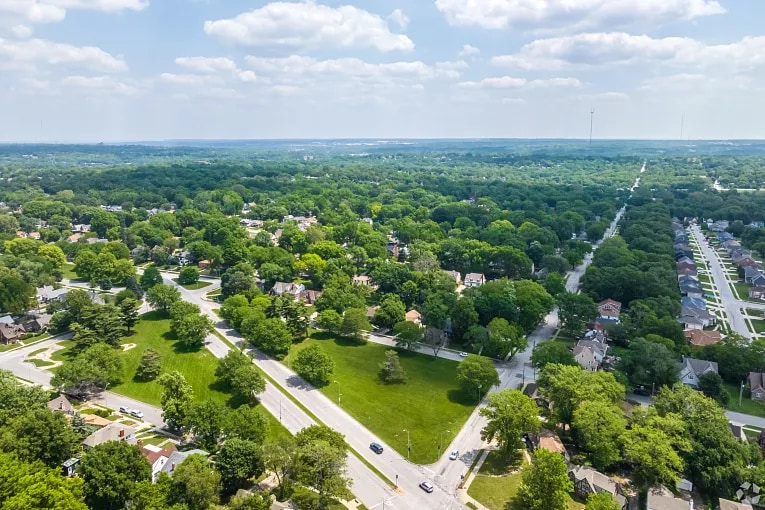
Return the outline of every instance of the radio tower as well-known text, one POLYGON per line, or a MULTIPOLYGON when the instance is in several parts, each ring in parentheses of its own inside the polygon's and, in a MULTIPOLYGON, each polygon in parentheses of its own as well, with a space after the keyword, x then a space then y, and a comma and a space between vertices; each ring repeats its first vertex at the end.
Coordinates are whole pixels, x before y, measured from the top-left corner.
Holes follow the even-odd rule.
POLYGON ((589 147, 591 148, 592 137, 593 127, 593 122, 594 112, 595 112, 594 108, 591 108, 591 120, 590 124, 589 143, 589 147))

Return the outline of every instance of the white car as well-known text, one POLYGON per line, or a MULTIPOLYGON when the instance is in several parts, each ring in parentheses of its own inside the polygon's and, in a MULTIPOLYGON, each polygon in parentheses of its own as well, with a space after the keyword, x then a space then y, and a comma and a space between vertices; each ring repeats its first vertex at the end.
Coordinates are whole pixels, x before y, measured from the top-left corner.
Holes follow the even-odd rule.
POLYGON ((132 410, 128 407, 124 406, 120 406, 119 411, 123 413, 129 414, 131 411, 132 410))
POLYGON ((458 450, 454 450, 450 453, 449 458, 451 460, 455 460, 457 459, 459 455, 459 451, 458 450))
POLYGON ((461 357, 465 357, 469 355, 468 354, 467 352, 459 352, 459 356, 461 357))
POLYGON ((129 412, 131 416, 141 419, 143 419, 144 415, 145 414, 141 411, 136 409, 134 409, 129 412))

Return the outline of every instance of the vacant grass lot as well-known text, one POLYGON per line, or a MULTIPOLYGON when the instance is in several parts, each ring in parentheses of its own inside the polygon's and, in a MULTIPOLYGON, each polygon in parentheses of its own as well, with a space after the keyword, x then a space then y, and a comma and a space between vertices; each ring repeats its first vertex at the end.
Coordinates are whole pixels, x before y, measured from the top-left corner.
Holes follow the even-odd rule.
POLYGON ((172 280, 177 283, 187 290, 198 290, 209 286, 212 284, 209 282, 203 281, 199 281, 193 284, 181 284, 179 283, 177 278, 176 278, 172 280))
POLYGON ((741 408, 738 404, 739 402, 740 387, 736 384, 724 383, 724 386, 730 397, 727 409, 733 411, 760 417, 765 417, 765 404, 754 401, 749 397, 749 394, 746 388, 744 389, 741 408))
MULTIPOLYGON (((409 430, 411 441, 411 461, 420 464, 432 463, 438 459, 439 434, 443 434, 442 448, 446 448, 468 418, 476 403, 474 395, 466 398, 459 392, 455 378, 457 362, 399 350, 400 362, 408 377, 408 383, 399 385, 388 385, 380 382, 377 376, 379 365, 384 359, 384 354, 390 347, 372 343, 359 346, 347 340, 316 332, 312 337, 295 346, 284 362, 289 366, 290 359, 298 351, 316 342, 335 360, 335 369, 331 380, 339 382, 342 408, 403 455, 407 454, 407 433, 403 430, 409 430)), ((338 399, 338 383, 332 382, 320 390, 335 403, 338 399)))
POLYGON ((733 282, 732 286, 738 294, 739 299, 744 300, 749 300, 749 290, 750 286, 745 283, 733 282))

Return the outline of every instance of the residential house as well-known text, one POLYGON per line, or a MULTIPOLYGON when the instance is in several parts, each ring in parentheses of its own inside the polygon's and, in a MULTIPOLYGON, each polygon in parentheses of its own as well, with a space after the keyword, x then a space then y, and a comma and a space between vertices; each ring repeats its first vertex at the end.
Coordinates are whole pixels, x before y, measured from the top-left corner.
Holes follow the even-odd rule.
POLYGON ((692 328, 685 331, 685 337, 689 344, 698 347, 702 347, 715 344, 720 342, 722 338, 720 331, 712 330, 694 329, 692 328))
MULTIPOLYGON (((691 261, 692 262, 683 261, 685 262, 682 262, 678 263, 676 269, 679 270, 688 270, 692 272, 689 274, 697 274, 698 270, 696 264, 691 261)), ((685 260, 688 257, 684 257, 685 260)))
POLYGON ((84 440, 82 443, 85 448, 92 448, 109 441, 125 441, 132 445, 137 443, 135 436, 136 428, 127 425, 118 423, 112 423, 94 432, 84 440))
POLYGON ((692 330, 703 330, 704 324, 702 320, 696 317, 692 316, 683 316, 680 321, 685 331, 692 330))
POLYGON ((421 325, 421 321, 422 317, 420 313, 416 310, 412 309, 412 310, 407 311, 405 315, 405 320, 408 321, 413 322, 416 324, 421 325))
POLYGON ((76 472, 76 466, 79 464, 80 460, 79 458, 70 458, 62 464, 62 475, 66 477, 73 477, 76 472))
POLYGON ((703 298, 704 292, 699 284, 695 282, 682 281, 679 283, 679 287, 681 295, 693 298, 703 298))
POLYGON ((108 243, 108 240, 104 238, 99 238, 91 237, 86 239, 86 243, 89 244, 103 244, 108 243))
POLYGON ((368 286, 370 286, 371 282, 371 278, 369 276, 365 275, 361 275, 357 276, 353 276, 353 285, 368 286))
POLYGON ((744 269, 744 281, 749 284, 752 284, 755 277, 762 274, 760 270, 754 267, 750 266, 746 266, 744 269))
POLYGON ((76 414, 76 410, 69 401, 63 394, 51 400, 47 404, 48 408, 55 412, 62 412, 67 415, 72 415, 76 414))
POLYGON ((719 498, 719 510, 753 510, 753 506, 747 503, 737 502, 721 498, 719 498))
POLYGON ((15 320, 13 319, 11 315, 6 315, 4 316, 0 316, 0 324, 4 324, 11 325, 15 324, 15 320))
POLYGON ((710 372, 718 373, 718 364, 715 362, 704 360, 700 360, 683 356, 683 359, 679 367, 679 379, 681 383, 688 385, 694 388, 698 387, 698 379, 704 374, 710 372))
POLYGON ((211 261, 209 260, 202 260, 198 262, 198 268, 202 270, 206 270, 210 269, 211 265, 211 261))
POLYGON ((762 273, 752 278, 751 282, 751 286, 752 285, 756 287, 761 287, 765 286, 765 274, 762 273))
POLYGON ((701 298, 695 298, 687 296, 681 297, 681 303, 683 307, 693 308, 695 309, 704 310, 708 309, 705 300, 701 298))
POLYGON ((23 328, 28 332, 32 332, 35 333, 47 330, 52 318, 52 314, 39 314, 29 318, 22 323, 23 328))
POLYGON ((152 445, 141 446, 141 452, 143 455, 149 462, 152 468, 152 481, 156 482, 159 475, 173 453, 177 451, 174 445, 161 449, 152 445))
POLYGON ((574 484, 574 494, 585 501, 589 495, 595 493, 608 493, 612 495, 617 502, 621 510, 626 510, 628 506, 627 498, 624 495, 621 485, 605 475, 590 467, 584 466, 574 466, 569 472, 569 477, 574 484))
POLYGON ((38 303, 45 304, 55 301, 64 301, 70 290, 66 288, 59 288, 57 289, 51 286, 44 286, 41 288, 37 289, 37 299, 38 303))
POLYGON ((462 283, 462 278, 460 272, 456 271, 452 271, 448 270, 449 271, 443 271, 455 280, 456 284, 458 285, 462 283))
POLYGON ((620 302, 610 299, 605 299, 598 304, 598 309, 599 317, 608 318, 614 318, 618 319, 621 309, 622 305, 620 302))
POLYGON ((478 287, 485 284, 486 280, 484 274, 474 273, 469 273, 465 275, 464 282, 465 287, 478 287))
POLYGON ((172 452, 167 461, 160 470, 172 477, 177 466, 181 464, 188 456, 195 454, 199 454, 208 457, 210 453, 197 449, 182 452, 176 451, 172 452))
POLYGON ((9 345, 18 342, 21 336, 26 332, 23 327, 24 326, 16 325, 0 324, 0 340, 4 344, 9 345))
POLYGON ((647 510, 692 510, 689 501, 674 497, 669 491, 665 491, 658 493, 652 490, 648 492, 647 503, 647 510))
POLYGON ((398 243, 399 242, 390 240, 387 244, 386 248, 390 256, 394 258, 398 258, 399 252, 399 248, 398 243))
POLYGON ((89 233, 90 231, 90 225, 86 224, 74 224, 71 229, 73 233, 89 233))
POLYGON ((742 255, 744 256, 732 258, 734 263, 735 264, 740 267, 758 267, 759 264, 749 255, 742 255))
POLYGON ((753 287, 749 289, 749 298, 752 299, 761 299, 765 298, 765 286, 761 286, 757 287, 753 287))
POLYGON ((750 390, 751 395, 751 399, 757 401, 765 401, 765 373, 754 372, 750 372, 748 376, 748 382, 750 390))
POLYGON ((276 282, 271 290, 271 294, 278 296, 286 295, 290 295, 297 299, 298 299, 304 294, 306 290, 304 284, 300 283, 296 283, 276 282))
POLYGON ((575 359, 579 365, 586 370, 593 372, 597 370, 605 357, 607 349, 607 344, 592 340, 580 340, 574 348, 573 353, 575 359))
POLYGON ((307 290, 304 294, 304 298, 305 302, 309 305, 312 305, 316 303, 317 299, 323 294, 323 292, 314 290, 307 290))
POLYGON ((697 275, 697 271, 695 268, 691 269, 687 268, 682 268, 684 269, 678 269, 676 272, 679 279, 682 276, 695 276, 697 275))
POLYGON ((721 232, 726 231, 729 226, 729 220, 718 220, 708 224, 709 230, 713 232, 721 232))
POLYGON ((527 439, 527 446, 531 450, 544 449, 551 452, 560 454, 569 462, 569 455, 559 436, 554 432, 547 429, 541 429, 539 433, 530 433, 526 435, 527 439))
POLYGON ((686 318, 691 317, 698 319, 702 322, 702 327, 708 327, 715 324, 716 320, 715 316, 711 313, 705 309, 696 308, 687 306, 683 306, 681 310, 681 322, 684 322, 686 318))

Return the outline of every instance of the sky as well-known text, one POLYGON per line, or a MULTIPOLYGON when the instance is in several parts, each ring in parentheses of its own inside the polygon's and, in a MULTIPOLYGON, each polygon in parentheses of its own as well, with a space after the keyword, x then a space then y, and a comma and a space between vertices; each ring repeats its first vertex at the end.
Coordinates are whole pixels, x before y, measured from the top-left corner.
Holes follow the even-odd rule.
POLYGON ((765 2, 758 0, 321 0, 263 2, 236 0, 0 0, 0 142, 105 142, 180 139, 363 138, 588 138, 592 115, 594 139, 765 139, 765 2))

